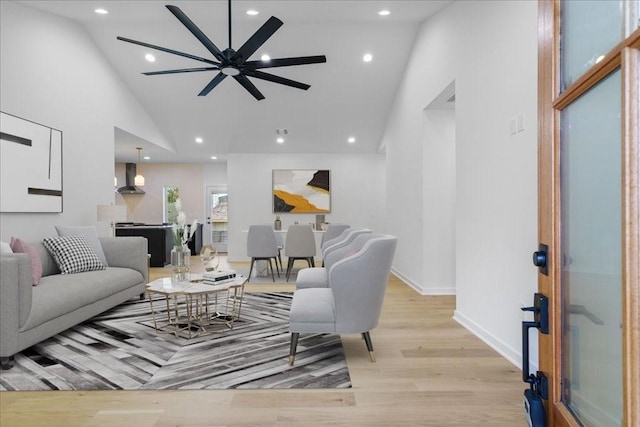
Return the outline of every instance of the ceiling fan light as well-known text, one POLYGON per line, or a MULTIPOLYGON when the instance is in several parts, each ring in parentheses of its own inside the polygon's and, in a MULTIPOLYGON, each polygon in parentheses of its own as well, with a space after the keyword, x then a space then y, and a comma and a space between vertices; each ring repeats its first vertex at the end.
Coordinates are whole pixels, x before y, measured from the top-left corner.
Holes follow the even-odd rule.
POLYGON ((228 66, 221 68, 221 70, 220 71, 224 74, 228 76, 235 76, 240 74, 240 70, 239 69, 232 66, 228 66))
POLYGON ((265 62, 269 62, 271 59, 271 57, 267 54, 263 54, 261 57, 261 61, 265 62))
POLYGON ((254 9, 250 9, 246 11, 246 14, 251 16, 255 16, 259 14, 259 11, 258 11, 254 9))
POLYGON ((149 53, 145 55, 145 59, 150 62, 155 62, 156 59, 155 56, 149 53))
POLYGON ((284 138, 280 137, 279 136, 276 140, 277 143, 279 144, 283 144, 284 142, 284 138))

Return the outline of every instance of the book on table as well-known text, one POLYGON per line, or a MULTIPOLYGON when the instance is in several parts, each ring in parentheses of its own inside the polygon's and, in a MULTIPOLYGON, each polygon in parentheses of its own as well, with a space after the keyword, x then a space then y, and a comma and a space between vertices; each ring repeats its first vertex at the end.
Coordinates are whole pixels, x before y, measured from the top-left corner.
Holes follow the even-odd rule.
POLYGON ((203 274, 203 283, 211 285, 218 285, 227 283, 235 281, 236 277, 236 272, 233 270, 229 270, 225 271, 217 271, 207 272, 203 274))

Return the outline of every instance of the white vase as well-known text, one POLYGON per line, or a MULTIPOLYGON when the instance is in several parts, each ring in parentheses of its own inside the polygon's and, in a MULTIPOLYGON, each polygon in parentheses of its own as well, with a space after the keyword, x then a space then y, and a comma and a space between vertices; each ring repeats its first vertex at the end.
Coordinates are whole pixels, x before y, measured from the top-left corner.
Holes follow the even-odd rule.
POLYGON ((178 245, 173 247, 171 254, 171 263, 172 271, 171 280, 172 284, 177 284, 190 281, 190 260, 191 252, 187 245, 178 246, 178 245))

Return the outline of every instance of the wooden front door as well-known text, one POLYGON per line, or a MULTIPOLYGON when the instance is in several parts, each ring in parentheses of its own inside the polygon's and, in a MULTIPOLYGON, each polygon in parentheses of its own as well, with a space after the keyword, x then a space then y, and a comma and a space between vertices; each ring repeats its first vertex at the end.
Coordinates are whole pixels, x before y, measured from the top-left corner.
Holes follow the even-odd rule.
POLYGON ((539 334, 539 367, 548 379, 548 399, 544 401, 547 426, 581 425, 588 426, 640 426, 640 150, 639 146, 640 122, 640 30, 637 0, 575 1, 539 0, 539 194, 539 243, 547 245, 546 272, 539 272, 539 292, 549 298, 549 334, 539 334))

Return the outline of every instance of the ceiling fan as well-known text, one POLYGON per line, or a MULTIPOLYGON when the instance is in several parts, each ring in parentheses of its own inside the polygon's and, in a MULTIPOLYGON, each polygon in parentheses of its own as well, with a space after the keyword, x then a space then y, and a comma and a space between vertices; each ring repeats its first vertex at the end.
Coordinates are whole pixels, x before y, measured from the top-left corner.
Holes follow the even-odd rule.
POLYGON ((166 5, 167 9, 205 46, 215 59, 209 59, 170 49, 118 36, 117 39, 123 41, 173 54, 209 64, 205 67, 167 70, 142 73, 146 75, 155 75, 200 72, 219 70, 218 74, 202 89, 198 96, 205 96, 227 77, 231 76, 258 100, 263 100, 264 96, 249 79, 251 77, 276 83, 300 89, 307 90, 310 85, 260 71, 260 69, 327 62, 325 55, 272 59, 268 61, 258 60, 247 61, 284 23, 272 15, 237 51, 231 48, 231 0, 228 0, 228 21, 229 47, 222 52, 187 15, 178 7, 171 5, 166 5))

